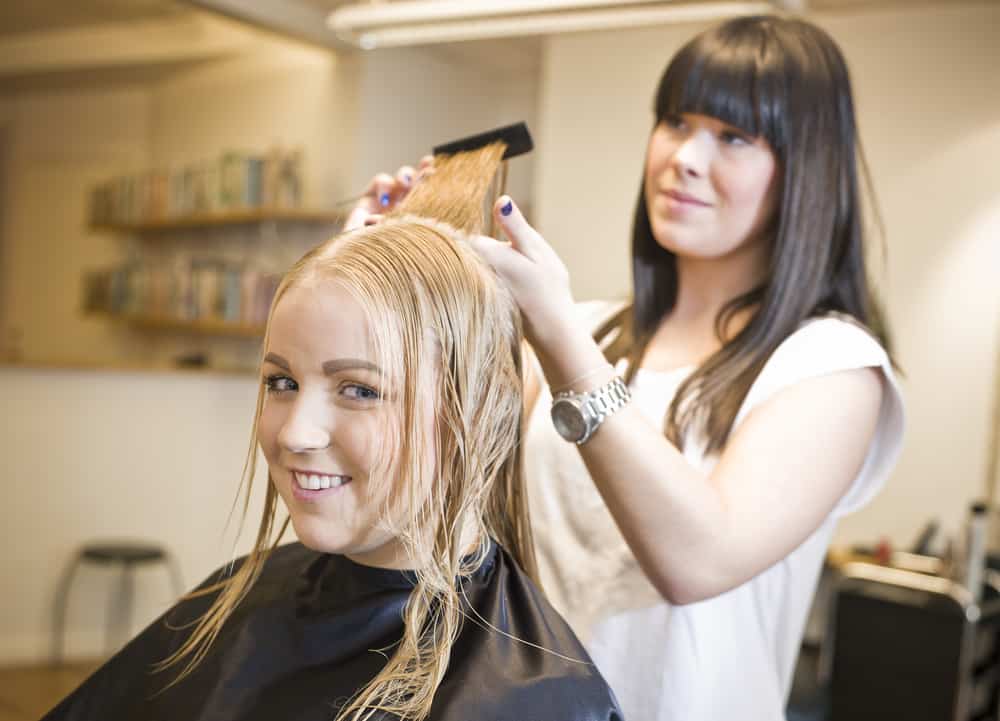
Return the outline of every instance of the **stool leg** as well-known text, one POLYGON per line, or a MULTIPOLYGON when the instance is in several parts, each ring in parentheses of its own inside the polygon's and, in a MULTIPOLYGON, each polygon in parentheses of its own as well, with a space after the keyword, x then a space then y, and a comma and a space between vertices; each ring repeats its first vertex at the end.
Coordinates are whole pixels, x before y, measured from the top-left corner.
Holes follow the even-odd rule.
POLYGON ((63 661, 65 625, 69 594, 73 578, 82 560, 82 555, 78 553, 66 564, 58 584, 53 606, 53 628, 51 644, 51 664, 60 665, 63 661))
POLYGON ((125 562, 122 567, 117 594, 113 597, 110 605, 106 628, 106 647, 109 654, 116 652, 128 641, 131 627, 131 608, 133 601, 133 564, 125 562), (118 633, 114 634, 115 626, 118 626, 118 633))
POLYGON ((105 630, 104 655, 109 657, 114 651, 114 629, 121 605, 121 601, 123 581, 120 577, 115 588, 110 589, 107 601, 107 608, 105 614, 105 630))
POLYGON ((132 623, 134 600, 134 568, 133 564, 126 564, 126 571, 124 588, 123 601, 124 610, 122 616, 122 627, 123 633, 121 641, 122 646, 130 640, 132 632, 132 623))

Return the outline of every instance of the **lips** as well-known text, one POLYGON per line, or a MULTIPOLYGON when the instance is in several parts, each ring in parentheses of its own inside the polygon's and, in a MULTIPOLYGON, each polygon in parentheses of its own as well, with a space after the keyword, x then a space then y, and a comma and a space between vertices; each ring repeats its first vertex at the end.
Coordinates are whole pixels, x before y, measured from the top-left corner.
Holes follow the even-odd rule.
POLYGON ((313 471, 306 471, 294 470, 292 474, 296 485, 299 489, 316 491, 339 487, 351 481, 352 477, 346 475, 318 473, 313 471))
POLYGON ((710 207, 711 204, 704 201, 696 197, 674 189, 660 190, 661 194, 677 202, 699 207, 710 207))

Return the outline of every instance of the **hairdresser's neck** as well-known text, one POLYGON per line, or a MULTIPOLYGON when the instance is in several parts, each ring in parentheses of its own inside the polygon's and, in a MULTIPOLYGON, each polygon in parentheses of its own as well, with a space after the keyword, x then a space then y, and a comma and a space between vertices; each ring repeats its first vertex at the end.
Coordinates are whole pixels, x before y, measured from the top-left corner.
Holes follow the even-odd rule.
MULTIPOLYGON (((766 274, 767 259, 761 244, 754 244, 726 256, 718 258, 677 257, 678 289, 675 305, 670 315, 670 321, 713 329, 717 315, 729 301, 752 290, 762 282, 766 274)), ((750 318, 746 317, 740 326, 750 318)))
POLYGON ((703 259, 677 256, 678 287, 676 302, 671 312, 663 320, 651 340, 643 360, 643 367, 652 370, 668 371, 678 368, 698 365, 721 348, 724 342, 732 338, 748 323, 757 308, 752 306, 736 313, 725 328, 725 338, 720 339, 716 331, 716 320, 723 307, 731 300, 750 291, 759 284, 764 276, 765 261, 755 253, 745 252, 723 258, 703 259))

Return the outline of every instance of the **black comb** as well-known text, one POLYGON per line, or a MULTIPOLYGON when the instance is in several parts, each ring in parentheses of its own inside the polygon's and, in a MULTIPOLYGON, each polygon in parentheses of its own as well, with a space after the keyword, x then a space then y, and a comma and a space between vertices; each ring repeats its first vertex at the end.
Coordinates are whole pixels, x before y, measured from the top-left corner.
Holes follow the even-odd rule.
POLYGON ((445 154, 449 155, 465 151, 476 150, 496 141, 503 141, 507 146, 502 159, 506 159, 530 152, 534 147, 532 139, 525 122, 520 122, 498 128, 436 146, 432 150, 434 155, 445 154))

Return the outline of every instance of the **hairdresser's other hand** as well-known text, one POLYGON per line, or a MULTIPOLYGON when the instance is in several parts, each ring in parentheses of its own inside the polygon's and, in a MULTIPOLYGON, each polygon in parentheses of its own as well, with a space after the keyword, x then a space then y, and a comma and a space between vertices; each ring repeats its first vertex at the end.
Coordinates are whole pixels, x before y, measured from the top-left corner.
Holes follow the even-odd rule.
POLYGON ((537 231, 530 226, 514 202, 507 196, 501 196, 494 205, 494 215, 509 243, 482 236, 472 238, 473 246, 493 267, 508 286, 521 310, 527 338, 535 350, 550 383, 554 385, 604 363, 603 357, 586 328, 579 327, 566 266, 553 249, 537 231))
POLYGON ((363 194, 356 203, 344 225, 344 231, 354 230, 361 227, 378 223, 385 213, 393 209, 422 178, 433 172, 433 156, 423 156, 416 168, 406 165, 399 168, 394 176, 386 173, 379 173, 373 177, 363 194))

